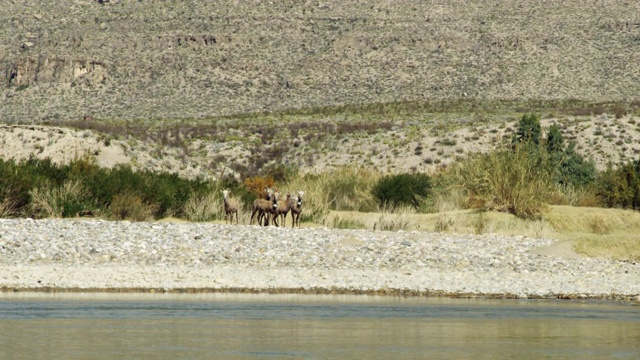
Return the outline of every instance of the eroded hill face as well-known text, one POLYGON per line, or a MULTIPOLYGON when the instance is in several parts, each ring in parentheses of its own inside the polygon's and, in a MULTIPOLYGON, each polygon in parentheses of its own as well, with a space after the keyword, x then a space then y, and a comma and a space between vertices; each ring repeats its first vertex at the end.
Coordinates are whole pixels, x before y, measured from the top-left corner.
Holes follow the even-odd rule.
POLYGON ((640 85, 640 2, 609 0, 533 1, 529 0, 451 1, 181 1, 64 1, 5 1, 0 8, 0 94, 3 122, 34 122, 75 119, 85 116, 116 119, 182 118, 334 105, 446 98, 516 99, 578 99, 598 101, 637 101, 640 85))
MULTIPOLYGON (((143 124, 138 132, 131 126, 126 133, 122 127, 111 127, 96 120, 83 130, 63 127, 31 125, 0 125, 0 159, 14 158, 19 161, 31 158, 48 158, 57 163, 64 163, 87 156, 95 160, 99 166, 110 167, 125 163, 137 170, 166 171, 188 178, 219 178, 223 176, 244 177, 263 174, 267 171, 284 167, 293 167, 303 173, 320 173, 347 166, 366 168, 384 173, 421 172, 434 173, 453 162, 477 152, 486 152, 509 145, 517 126, 516 121, 482 123, 467 119, 475 125, 453 128, 438 127, 431 123, 399 124, 384 123, 350 128, 338 122, 320 124, 316 122, 262 125, 252 124, 197 125, 194 120, 188 123, 167 124, 153 129, 143 124)), ((640 158, 640 116, 615 117, 604 114, 599 116, 550 118, 540 120, 545 136, 550 126, 555 125, 560 128, 566 143, 575 142, 575 150, 592 160, 598 169, 604 170, 608 163, 617 164, 640 158)))

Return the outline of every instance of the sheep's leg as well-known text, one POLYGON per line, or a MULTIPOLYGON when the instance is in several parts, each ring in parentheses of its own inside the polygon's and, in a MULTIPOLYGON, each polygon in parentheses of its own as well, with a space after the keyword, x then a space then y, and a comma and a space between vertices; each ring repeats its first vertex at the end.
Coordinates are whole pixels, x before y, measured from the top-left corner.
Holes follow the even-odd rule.
MULTIPOLYGON (((258 211, 257 207, 256 209, 255 207, 252 211, 252 212, 250 220, 250 224, 248 225, 251 225, 253 221, 254 217, 258 211)), ((260 217, 258 214, 258 223, 260 223, 260 217)))
POLYGON ((268 215, 265 211, 261 209, 260 211, 259 209, 258 222, 261 226, 265 226, 268 225, 268 215), (265 223, 265 219, 267 219, 267 223, 265 223))
POLYGON ((261 227, 262 225, 262 212, 261 210, 257 210, 257 225, 258 223, 261 227))

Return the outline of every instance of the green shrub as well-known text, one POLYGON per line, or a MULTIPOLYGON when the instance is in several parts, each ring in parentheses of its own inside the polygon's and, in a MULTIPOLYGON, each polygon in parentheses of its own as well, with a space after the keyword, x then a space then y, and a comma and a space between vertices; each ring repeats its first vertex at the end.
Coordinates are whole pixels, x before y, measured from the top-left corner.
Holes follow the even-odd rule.
POLYGON ((598 176, 596 183, 596 194, 604 206, 609 207, 616 207, 636 209, 640 209, 640 159, 627 163, 615 169, 610 163, 606 170, 602 171, 598 176))
POLYGON ((136 172, 128 165, 118 165, 111 169, 100 168, 96 165, 76 164, 71 164, 73 174, 77 173, 74 169, 82 166, 84 174, 79 176, 95 199, 98 207, 109 208, 113 199, 122 194, 136 194, 144 204, 154 204, 154 211, 153 216, 157 218, 169 216, 185 217, 184 206, 193 194, 204 194, 209 191, 209 185, 201 181, 182 179, 177 174, 163 173, 157 173, 148 171, 136 172))
POLYGON ((592 160, 586 161, 583 156, 575 152, 575 143, 571 142, 568 147, 560 154, 561 159, 556 168, 556 172, 555 181, 562 186, 574 186, 583 187, 588 185, 595 181, 597 171, 594 163, 592 160))
MULTIPOLYGON (((157 218, 171 215, 176 216, 185 216, 185 204, 193 196, 207 194, 210 190, 210 184, 202 181, 182 179, 175 174, 133 171, 129 165, 120 165, 111 169, 99 167, 92 158, 86 156, 72 161, 67 165, 54 164, 49 158, 44 160, 32 158, 21 162, 0 159, 0 204, 16 216, 44 216, 65 217, 74 216, 79 212, 84 210, 97 211, 110 209, 114 199, 130 198, 132 193, 138 197, 142 204, 153 210, 152 216, 157 218)), ((127 202, 122 202, 119 207, 124 207, 127 202)))
POLYGON ((429 196, 432 185, 430 177, 423 173, 405 173, 403 174, 391 175, 381 178, 374 187, 372 192, 381 207, 386 207, 388 206, 395 207, 402 205, 408 205, 418 209, 425 198, 429 196))
POLYGON ((535 145, 540 145, 541 135, 542 131, 539 119, 535 114, 531 113, 530 115, 523 115, 517 126, 516 133, 514 134, 513 143, 514 145, 520 143, 529 143, 535 145))
POLYGON ((29 204, 30 200, 29 190, 31 189, 32 181, 24 172, 19 171, 18 165, 16 163, 13 159, 8 160, 0 159, 0 196, 3 202, 13 209, 13 212, 19 213, 29 204))
POLYGON ((595 164, 591 161, 586 161, 582 155, 578 154, 575 150, 575 142, 570 142, 566 149, 564 139, 557 125, 552 125, 548 132, 545 149, 548 153, 551 165, 554 169, 554 181, 563 187, 572 186, 582 187, 590 184, 595 180, 596 172, 595 164))
POLYGON ((18 163, 13 159, 5 160, 0 158, 0 200, 4 203, 10 205, 16 215, 26 216, 30 216, 30 212, 29 208, 31 200, 30 191, 35 188, 42 188, 50 186, 58 186, 62 184, 66 176, 67 168, 56 165, 49 159, 41 160, 34 158, 29 159, 18 163))
POLYGON ((156 210, 155 217, 162 217, 171 216, 184 217, 184 206, 192 194, 202 194, 208 192, 208 185, 204 182, 180 178, 176 173, 157 173, 146 171, 140 174, 143 179, 142 183, 143 187, 140 192, 144 194, 143 201, 159 205, 156 210))
POLYGON ((547 150, 550 155, 555 154, 561 154, 564 150, 564 138, 558 126, 554 124, 549 129, 547 136, 546 146, 547 150))

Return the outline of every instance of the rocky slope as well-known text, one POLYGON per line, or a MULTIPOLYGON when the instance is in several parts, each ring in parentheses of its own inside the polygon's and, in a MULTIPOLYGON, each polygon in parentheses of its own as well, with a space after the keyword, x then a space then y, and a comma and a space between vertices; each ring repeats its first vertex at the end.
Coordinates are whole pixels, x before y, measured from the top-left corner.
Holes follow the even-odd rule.
POLYGON ((87 115, 97 118, 125 119, 184 118, 319 106, 449 98, 506 99, 580 99, 594 101, 635 101, 640 93, 640 3, 633 1, 601 0, 533 1, 527 0, 381 1, 220 1, 65 1, 7 0, 0 7, 0 119, 4 123, 76 119, 87 115))

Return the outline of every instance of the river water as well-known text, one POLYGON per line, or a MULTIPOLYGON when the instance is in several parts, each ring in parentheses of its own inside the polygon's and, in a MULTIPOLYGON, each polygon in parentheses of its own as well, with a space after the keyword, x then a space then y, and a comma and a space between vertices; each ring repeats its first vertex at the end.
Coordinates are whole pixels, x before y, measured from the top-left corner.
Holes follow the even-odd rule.
POLYGON ((471 359, 517 358, 522 359, 558 358, 575 359, 640 359, 640 306, 625 303, 523 300, 485 300, 359 296, 261 295, 215 294, 73 294, 0 293, 0 359, 264 359, 420 359, 424 358, 471 359))

